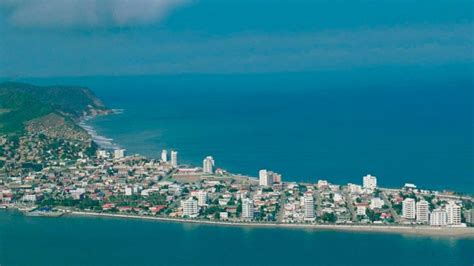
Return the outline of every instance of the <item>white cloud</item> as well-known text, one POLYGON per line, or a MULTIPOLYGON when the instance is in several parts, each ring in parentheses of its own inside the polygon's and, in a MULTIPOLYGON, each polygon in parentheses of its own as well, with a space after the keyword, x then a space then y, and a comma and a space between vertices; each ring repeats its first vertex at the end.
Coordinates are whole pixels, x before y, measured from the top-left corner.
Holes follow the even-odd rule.
POLYGON ((14 1, 10 0, 5 0, 0 3, 0 7, 6 11, 8 21, 15 26, 27 27, 58 28, 81 27, 105 27, 137 25, 154 23, 162 19, 173 9, 190 1, 188 0, 18 0, 14 1))

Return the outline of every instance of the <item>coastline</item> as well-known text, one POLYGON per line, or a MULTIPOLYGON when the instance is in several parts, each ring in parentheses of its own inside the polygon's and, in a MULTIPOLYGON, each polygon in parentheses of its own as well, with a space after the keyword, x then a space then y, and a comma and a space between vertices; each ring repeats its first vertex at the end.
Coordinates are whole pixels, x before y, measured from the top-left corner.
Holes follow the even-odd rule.
POLYGON ((375 233, 386 233, 407 235, 420 236, 460 238, 474 239, 474 227, 441 227, 419 226, 401 226, 379 225, 359 225, 307 224, 260 223, 250 222, 236 222, 216 221, 198 220, 178 218, 155 217, 123 214, 116 214, 89 212, 77 211, 72 211, 67 214, 73 216, 98 217, 128 219, 138 219, 162 222, 187 223, 190 224, 207 225, 224 226, 264 228, 308 229, 326 231, 356 232, 375 233))
MULTIPOLYGON (((114 139, 103 136, 97 133, 96 129, 91 125, 87 122, 97 117, 97 115, 95 116, 84 116, 81 118, 77 124, 89 134, 94 142, 101 147, 105 149, 119 149, 120 147, 118 144, 114 143, 114 139)), ((116 114, 121 114, 123 113, 123 109, 111 109, 110 113, 105 115, 116 114)))

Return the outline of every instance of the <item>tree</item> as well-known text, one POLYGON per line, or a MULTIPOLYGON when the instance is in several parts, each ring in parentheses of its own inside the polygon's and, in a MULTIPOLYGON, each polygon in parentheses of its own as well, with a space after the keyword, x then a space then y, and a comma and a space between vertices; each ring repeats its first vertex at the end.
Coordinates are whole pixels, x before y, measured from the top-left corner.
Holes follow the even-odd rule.
POLYGON ((335 214, 333 213, 324 213, 322 217, 322 220, 326 222, 332 223, 336 222, 337 218, 335 214))

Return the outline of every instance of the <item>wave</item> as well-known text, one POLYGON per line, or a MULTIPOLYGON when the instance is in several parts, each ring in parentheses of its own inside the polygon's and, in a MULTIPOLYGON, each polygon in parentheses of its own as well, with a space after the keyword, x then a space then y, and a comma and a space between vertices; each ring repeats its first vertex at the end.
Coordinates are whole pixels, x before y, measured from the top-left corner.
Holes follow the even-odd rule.
POLYGON ((92 138, 94 142, 98 144, 101 148, 105 149, 109 149, 111 150, 120 148, 120 146, 115 143, 114 144, 114 139, 103 136, 97 133, 97 131, 90 125, 86 124, 86 121, 90 119, 90 118, 85 117, 82 121, 77 124, 82 127, 92 138))
POLYGON ((124 109, 112 109, 113 114, 123 114, 124 113, 124 109))

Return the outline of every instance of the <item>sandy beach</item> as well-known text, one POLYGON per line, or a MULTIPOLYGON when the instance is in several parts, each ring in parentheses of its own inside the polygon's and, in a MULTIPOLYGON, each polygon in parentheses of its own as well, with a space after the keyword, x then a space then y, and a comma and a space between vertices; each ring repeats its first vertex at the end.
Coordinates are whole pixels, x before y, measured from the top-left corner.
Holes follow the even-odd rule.
POLYGON ((464 238, 474 238, 474 227, 441 227, 419 226, 400 226, 378 225, 351 225, 297 224, 256 223, 256 222, 243 223, 237 222, 213 221, 174 218, 158 217, 144 216, 121 214, 96 213, 92 212, 80 212, 74 211, 69 213, 68 215, 98 217, 108 217, 130 219, 138 219, 159 221, 185 223, 209 225, 230 226, 251 227, 274 228, 306 229, 319 230, 347 231, 358 232, 389 233, 425 236, 445 237, 464 238))

